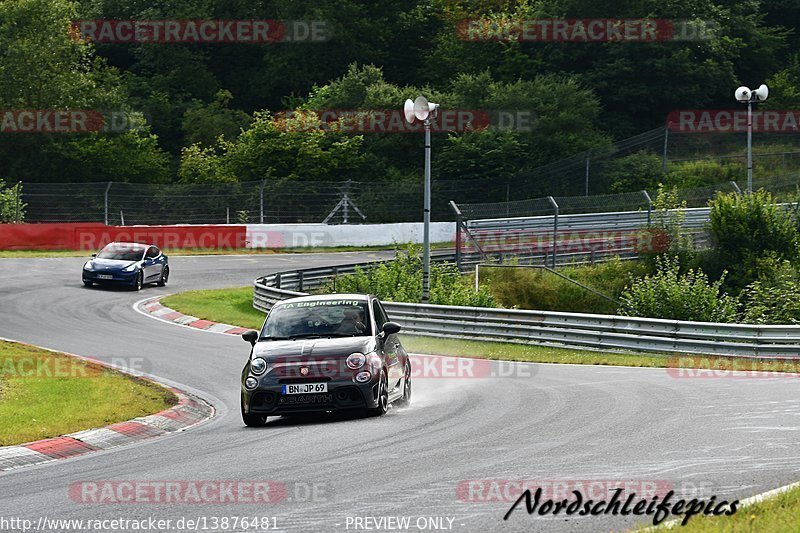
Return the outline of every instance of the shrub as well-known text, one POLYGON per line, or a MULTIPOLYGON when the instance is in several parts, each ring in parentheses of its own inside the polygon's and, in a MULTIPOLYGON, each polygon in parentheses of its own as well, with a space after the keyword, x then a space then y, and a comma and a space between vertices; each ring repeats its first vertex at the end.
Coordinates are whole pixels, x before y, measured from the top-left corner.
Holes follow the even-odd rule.
POLYGON ((22 222, 25 216, 24 209, 27 206, 17 199, 21 194, 21 184, 17 184, 6 188, 4 180, 0 180, 0 223, 7 223, 19 221, 22 222))
POLYGON ((787 261, 779 263, 770 258, 766 261, 761 261, 761 276, 745 288, 740 295, 743 309, 741 318, 743 322, 758 324, 800 324, 800 278, 796 267, 787 261))
POLYGON ((663 256, 656 259, 656 272, 635 281, 623 291, 621 298, 622 305, 619 310, 621 315, 693 321, 724 322, 733 322, 736 317, 736 300, 722 292, 723 275, 720 280, 710 284, 706 275, 700 270, 691 269, 681 274, 679 260, 675 257, 663 256))
POLYGON ((800 241, 795 217, 790 211, 775 203, 770 193, 762 190, 751 194, 719 194, 711 201, 710 223, 711 251, 706 256, 706 270, 715 278, 719 277, 724 269, 729 269, 728 287, 737 292, 757 278, 758 274, 756 266, 760 258, 771 256, 779 260, 797 261, 798 257, 798 245, 800 241))
MULTIPOLYGON (((357 267, 355 273, 341 276, 328 283, 322 288, 322 292, 336 292, 371 293, 387 301, 406 302, 420 302, 422 294, 422 267, 421 246, 409 244, 406 251, 395 250, 395 259, 371 268, 357 267)), ((431 263, 429 303, 443 305, 457 305, 487 307, 496 307, 495 301, 487 289, 483 287, 476 293, 467 280, 462 277, 456 265, 451 263, 431 263)))
POLYGON ((721 162, 713 160, 699 160, 682 162, 671 165, 665 180, 669 185, 682 189, 720 184, 741 179, 743 168, 742 164, 738 162, 721 162))
POLYGON ((655 260, 662 255, 678 256, 680 264, 687 264, 694 260, 695 251, 691 236, 683 235, 682 228, 685 218, 686 202, 680 200, 677 188, 659 184, 653 200, 653 211, 651 224, 649 230, 653 237, 651 249, 641 251, 640 256, 647 264, 649 270, 655 270, 655 260))
MULTIPOLYGON (((571 282, 543 269, 522 268, 518 269, 506 268, 487 269, 481 271, 481 281, 489 286, 492 294, 498 303, 504 307, 514 307, 524 309, 602 314, 615 314, 618 304, 601 297, 571 282)), ((564 275, 616 300, 631 278, 642 277, 647 271, 647 265, 638 261, 623 261, 617 259, 595 265, 566 266, 558 271, 564 275)))
POLYGON ((656 185, 662 177, 662 160, 660 156, 643 149, 632 154, 612 160, 606 168, 606 175, 610 182, 610 191, 616 193, 646 190, 656 185))

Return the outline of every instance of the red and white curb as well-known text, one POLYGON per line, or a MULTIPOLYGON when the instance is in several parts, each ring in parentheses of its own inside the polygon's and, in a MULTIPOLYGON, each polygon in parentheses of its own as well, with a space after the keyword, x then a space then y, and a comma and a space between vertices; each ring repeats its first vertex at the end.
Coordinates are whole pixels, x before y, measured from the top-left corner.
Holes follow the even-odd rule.
MULTIPOLYGON (((110 425, 19 445, 0 447, 0 472, 22 467, 44 463, 60 459, 66 459, 102 450, 106 450, 188 429, 209 419, 214 416, 215 410, 210 404, 195 396, 175 388, 164 385, 142 376, 135 377, 152 382, 169 390, 178 397, 178 403, 172 407, 157 413, 110 425)), ((114 368, 99 361, 71 354, 65 354, 77 357, 98 365, 114 368)), ((63 352, 41 348, 58 353, 63 352)))
POLYGON ((178 312, 161 304, 159 301, 167 295, 163 295, 142 300, 133 305, 135 310, 140 313, 160 320, 166 322, 195 329, 217 333, 236 335, 240 335, 249 329, 247 328, 205 320, 178 312))

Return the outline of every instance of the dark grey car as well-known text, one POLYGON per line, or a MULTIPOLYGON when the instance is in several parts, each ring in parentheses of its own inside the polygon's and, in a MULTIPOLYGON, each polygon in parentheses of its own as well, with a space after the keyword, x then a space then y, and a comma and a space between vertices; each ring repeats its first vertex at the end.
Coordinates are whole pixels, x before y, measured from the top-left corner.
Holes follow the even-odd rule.
POLYGON ((411 399, 411 362, 398 337, 400 325, 390 321, 377 297, 359 294, 332 294, 300 297, 279 302, 271 309, 260 332, 253 330, 243 333, 243 338, 252 344, 250 357, 242 372, 241 385, 241 409, 244 423, 249 426, 264 426, 268 416, 324 411, 365 410, 376 417, 385 414, 391 403, 408 404, 411 399))

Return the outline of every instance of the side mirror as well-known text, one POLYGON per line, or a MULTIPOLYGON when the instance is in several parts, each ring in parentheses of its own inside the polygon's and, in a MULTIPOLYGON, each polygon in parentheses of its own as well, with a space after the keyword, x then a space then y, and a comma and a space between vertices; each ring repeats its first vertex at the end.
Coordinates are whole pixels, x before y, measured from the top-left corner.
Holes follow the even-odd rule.
POLYGON ((255 345, 258 339, 259 333, 255 330, 248 330, 241 335, 244 340, 248 342, 253 346, 255 345))
POLYGON ((391 322, 386 322, 383 326, 382 330, 385 335, 390 335, 398 333, 402 329, 399 323, 391 322))
POLYGON ((91 256, 92 258, 96 258, 97 257, 97 253, 92 253, 91 256))

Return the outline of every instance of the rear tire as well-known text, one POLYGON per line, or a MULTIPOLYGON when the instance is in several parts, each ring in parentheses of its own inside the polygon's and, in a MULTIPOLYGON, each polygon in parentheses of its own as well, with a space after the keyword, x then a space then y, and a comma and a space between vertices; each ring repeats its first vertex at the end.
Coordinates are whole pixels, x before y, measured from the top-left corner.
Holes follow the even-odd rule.
POLYGON ((382 370, 378 387, 378 405, 374 408, 367 409, 370 416, 377 417, 385 415, 388 410, 388 386, 386 373, 382 370))
POLYGON ((169 276, 169 267, 165 266, 162 271, 161 277, 158 283, 156 284, 160 287, 164 287, 167 284, 169 276))
POLYGON ((406 368, 404 382, 403 396, 399 399, 394 402, 399 407, 408 407, 411 403, 412 389, 411 372, 411 368, 410 363, 407 363, 406 368))
POLYGON ((249 427, 263 427, 266 425, 268 416, 266 416, 250 413, 245 413, 244 406, 242 402, 241 407, 241 413, 244 424, 249 427))

